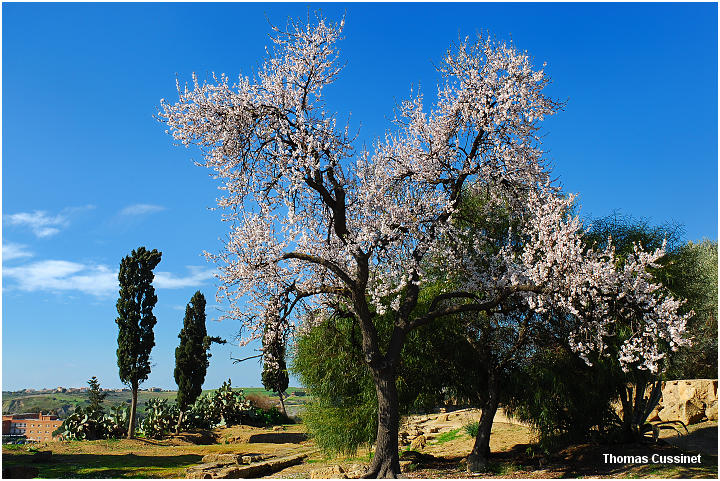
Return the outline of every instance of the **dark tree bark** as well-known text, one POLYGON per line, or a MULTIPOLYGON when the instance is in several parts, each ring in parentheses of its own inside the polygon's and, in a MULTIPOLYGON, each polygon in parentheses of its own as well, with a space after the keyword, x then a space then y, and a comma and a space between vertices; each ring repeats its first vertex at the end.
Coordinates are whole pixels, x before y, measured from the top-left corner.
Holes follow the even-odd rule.
POLYGON ((482 405, 482 411, 474 446, 470 454, 467 459, 467 471, 473 473, 486 471, 488 466, 490 454, 490 447, 489 445, 493 420, 497 411, 499 402, 499 394, 497 384, 490 381, 488 389, 488 397, 482 405))
POLYGON ((397 478, 400 473, 398 446, 399 417, 398 394, 396 383, 396 373, 394 367, 382 370, 373 370, 373 378, 375 382, 378 401, 378 430, 376 442, 376 448, 372 462, 364 478, 397 478))

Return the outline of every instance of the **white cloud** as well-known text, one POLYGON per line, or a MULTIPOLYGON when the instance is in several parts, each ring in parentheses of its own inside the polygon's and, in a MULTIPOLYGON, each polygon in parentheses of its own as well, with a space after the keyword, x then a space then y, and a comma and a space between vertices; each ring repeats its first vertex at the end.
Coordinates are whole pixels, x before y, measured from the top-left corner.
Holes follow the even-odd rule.
POLYGON ((32 253, 26 250, 26 246, 24 245, 13 243, 7 242, 2 244, 2 260, 3 262, 19 258, 28 257, 32 257, 32 253))
POLYGON ((60 291, 77 290, 91 295, 100 296, 107 295, 118 291, 117 273, 102 265, 85 265, 73 262, 60 260, 44 260, 17 267, 3 267, 3 277, 15 279, 18 289, 25 291, 60 291))
POLYGON ((136 216, 158 212, 165 210, 165 207, 159 205, 147 204, 134 204, 124 208, 120 211, 119 215, 124 216, 136 216))
POLYGON ((207 269, 196 266, 187 266, 190 271, 190 275, 183 277, 177 277, 168 272, 159 272, 155 273, 154 285, 158 288, 172 289, 179 288, 200 286, 213 277, 213 269, 207 269))
MULTIPOLYGON (((90 265, 61 260, 43 260, 16 267, 3 267, 3 275, 5 279, 13 279, 17 288, 24 291, 49 291, 53 292, 70 291, 77 291, 96 296, 105 296, 117 293, 119 288, 117 279, 118 275, 117 271, 103 265, 90 265)), ((167 272, 157 272, 153 284, 158 289, 173 289, 199 286, 212 277, 212 270, 202 268, 195 266, 189 266, 190 274, 184 277, 167 272)))
POLYGON ((3 219, 9 225, 29 227, 34 234, 40 238, 49 237, 59 233, 61 229, 69 226, 69 218, 80 212, 87 210, 94 209, 93 204, 79 207, 69 207, 64 209, 58 214, 54 216, 50 215, 45 211, 39 210, 32 212, 23 212, 4 216, 3 219))
POLYGON ((36 236, 40 238, 52 236, 60 232, 60 228, 68 225, 67 219, 64 215, 60 214, 56 216, 50 216, 44 211, 35 211, 31 213, 19 213, 6 216, 3 218, 9 225, 25 226, 29 227, 36 236))

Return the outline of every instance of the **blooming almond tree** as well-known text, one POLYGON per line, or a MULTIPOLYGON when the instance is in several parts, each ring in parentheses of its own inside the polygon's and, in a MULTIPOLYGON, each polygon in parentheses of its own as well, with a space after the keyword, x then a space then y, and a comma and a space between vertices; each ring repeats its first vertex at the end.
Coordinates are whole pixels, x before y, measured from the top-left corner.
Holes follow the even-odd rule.
MULTIPOLYGON (((574 304, 573 291, 555 276, 569 271, 535 266, 533 256, 542 252, 530 250, 521 260, 502 258, 503 252, 486 263, 490 270, 472 277, 474 290, 442 292, 430 313, 414 315, 428 259, 438 255, 458 232, 452 221, 468 188, 488 190, 511 209, 522 208, 530 195, 554 197, 542 159, 538 132, 539 122, 562 106, 542 92, 550 80, 542 69, 533 68, 528 55, 484 37, 461 43, 444 58, 439 70, 443 78, 433 110, 425 110, 422 94, 400 104, 393 129, 373 146, 373 152, 355 151, 347 127, 339 127, 337 117, 326 108, 323 93, 341 73, 336 46, 345 22, 334 25, 319 17, 315 25, 289 24, 287 30, 274 29, 274 47, 254 78, 242 77, 232 83, 225 74, 202 83, 194 76, 192 86, 180 88, 177 103, 162 102, 160 116, 179 143, 200 148, 208 166, 222 182, 225 196, 218 201, 231 228, 222 253, 210 256, 218 263, 222 282, 218 296, 230 302, 226 318, 241 319, 246 342, 267 335, 267 330, 286 330, 323 308, 349 310, 361 329, 363 354, 375 382, 378 400, 378 430, 375 453, 367 477, 396 477, 399 473, 397 438, 399 421, 396 377, 401 348, 408 332, 439 317, 461 312, 490 311, 515 292, 534 292, 527 302, 556 302, 569 309, 574 304), (391 311, 395 323, 388 343, 382 343, 374 319, 391 311), (491 269, 503 265, 510 275, 496 279, 491 269), (472 293, 491 286, 482 300, 472 293)), ((595 284, 593 273, 578 265, 578 283, 595 284)), ((578 336, 578 351, 595 346, 578 336)), ((546 242, 546 229, 538 231, 536 243, 546 242)), ((641 344, 628 346, 628 356, 640 352, 641 344)), ((536 201, 537 205, 552 210, 557 203, 536 201)), ((603 323, 589 323, 587 333, 603 323)), ((552 248, 565 246, 560 237, 552 248)))

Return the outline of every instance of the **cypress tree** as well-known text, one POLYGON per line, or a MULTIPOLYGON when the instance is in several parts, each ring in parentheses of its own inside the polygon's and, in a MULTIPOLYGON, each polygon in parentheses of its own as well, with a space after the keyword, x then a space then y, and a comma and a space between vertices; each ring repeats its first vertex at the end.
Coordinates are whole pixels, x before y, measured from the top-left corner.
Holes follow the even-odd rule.
POLYGON ((175 381, 178 386, 178 391, 176 401, 180 410, 180 416, 176 431, 179 430, 183 412, 192 405, 201 393, 211 355, 208 350, 212 342, 225 343, 221 338, 207 336, 205 307, 206 301, 202 293, 198 290, 193 296, 187 306, 182 328, 179 334, 180 343, 175 352, 176 366, 174 372, 175 381))
POLYGON ((161 261, 161 252, 154 249, 150 252, 144 247, 140 247, 121 260, 119 275, 120 290, 117 305, 118 316, 116 322, 119 328, 117 358, 120 380, 131 387, 132 397, 128 438, 134 437, 136 411, 137 407, 137 393, 139 384, 146 380, 150 372, 150 352, 155 344, 153 329, 156 323, 156 318, 152 312, 157 300, 152 282, 154 278, 153 270, 161 261))

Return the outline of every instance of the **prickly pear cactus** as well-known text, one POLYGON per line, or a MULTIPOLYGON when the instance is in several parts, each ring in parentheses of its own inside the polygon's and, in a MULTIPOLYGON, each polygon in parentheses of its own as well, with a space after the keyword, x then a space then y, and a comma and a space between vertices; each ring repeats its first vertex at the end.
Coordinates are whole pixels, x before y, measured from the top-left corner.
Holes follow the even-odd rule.
POLYGON ((60 427, 53 432, 53 436, 58 436, 65 440, 91 440, 107 438, 113 436, 113 424, 110 418, 105 415, 102 409, 78 406, 75 411, 64 420, 60 427))
POLYGON ((151 398, 146 403, 146 415, 141 424, 141 428, 145 436, 158 439, 164 437, 176 426, 179 414, 177 406, 166 399, 151 398))

